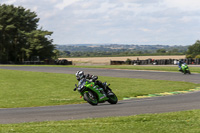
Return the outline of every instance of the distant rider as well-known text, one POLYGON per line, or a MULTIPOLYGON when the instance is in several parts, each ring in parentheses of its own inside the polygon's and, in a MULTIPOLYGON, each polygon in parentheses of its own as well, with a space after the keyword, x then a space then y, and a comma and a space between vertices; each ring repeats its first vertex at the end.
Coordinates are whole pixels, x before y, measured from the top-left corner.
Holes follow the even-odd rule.
POLYGON ((181 68, 182 64, 187 64, 182 60, 180 60, 178 64, 179 70, 179 71, 183 72, 182 67, 181 68))
POLYGON ((102 88, 103 88, 105 92, 109 95, 113 95, 113 93, 112 93, 110 88, 102 83, 101 81, 97 80, 98 78, 99 77, 94 75, 88 74, 85 75, 83 71, 77 71, 75 75, 76 75, 76 79, 79 81, 84 78, 89 80, 90 82, 94 82, 95 84, 96 85, 97 85, 102 88))

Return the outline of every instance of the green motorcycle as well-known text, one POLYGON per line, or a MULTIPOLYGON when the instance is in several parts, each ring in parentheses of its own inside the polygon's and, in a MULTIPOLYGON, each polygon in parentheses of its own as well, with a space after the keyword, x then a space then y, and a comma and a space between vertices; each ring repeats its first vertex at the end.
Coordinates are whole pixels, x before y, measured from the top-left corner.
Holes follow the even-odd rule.
POLYGON ((181 72, 183 72, 184 74, 188 74, 186 73, 190 74, 191 74, 191 73, 187 64, 185 63, 181 65, 181 72))
MULTIPOLYGON (((112 92, 112 95, 107 95, 104 90, 104 89, 100 87, 93 82, 91 82, 88 80, 84 78, 79 81, 78 86, 75 84, 76 88, 75 86, 74 91, 78 90, 78 91, 81 95, 81 97, 90 104, 93 105, 98 105, 98 103, 103 103, 107 101, 108 102, 111 104, 116 104, 118 101, 118 99, 116 95, 112 92)), ((105 82, 103 83, 105 87, 108 87, 107 83, 105 82)), ((110 90, 111 92, 111 89, 110 90)))

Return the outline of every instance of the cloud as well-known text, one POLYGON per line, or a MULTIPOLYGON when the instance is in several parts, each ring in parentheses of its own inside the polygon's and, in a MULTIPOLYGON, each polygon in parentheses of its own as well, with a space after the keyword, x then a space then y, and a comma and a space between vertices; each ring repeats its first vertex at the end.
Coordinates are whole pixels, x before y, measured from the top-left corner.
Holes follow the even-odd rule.
POLYGON ((71 5, 81 0, 62 0, 62 2, 59 2, 59 3, 55 5, 55 7, 61 10, 62 10, 66 7, 71 5))
POLYGON ((2 1, 2 3, 7 4, 13 4, 17 1, 15 0, 5 0, 7 1, 2 1))
POLYGON ((199 39, 200 23, 199 14, 200 0, 127 0, 33 0, 35 1, 27 0, 1 0, 0 3, 13 4, 16 6, 22 6, 36 12, 40 19, 39 26, 42 26, 45 30, 49 30, 54 32, 53 36, 54 42, 58 44, 75 43, 133 43, 135 42, 143 44, 157 44, 161 43, 174 42, 177 44, 187 44, 190 42, 195 42, 194 38, 199 39))
POLYGON ((152 30, 145 28, 140 28, 138 29, 144 32, 152 32, 152 30))
POLYGON ((55 3, 61 0, 46 0, 46 2, 55 3))
POLYGON ((194 11, 198 10, 199 12, 200 2, 199 0, 164 0, 163 3, 164 4, 167 6, 171 8, 177 8, 183 11, 194 11))
MULTIPOLYGON (((176 38, 183 38, 184 34, 187 35, 191 33, 195 29, 187 23, 192 23, 198 25, 198 21, 194 23, 194 18, 190 16, 189 12, 183 13, 184 6, 178 5, 174 6, 174 3, 168 3, 171 1, 152 0, 148 1, 140 0, 125 0, 127 1, 118 0, 115 2, 107 0, 98 1, 92 1, 90 0, 85 3, 82 1, 76 3, 76 8, 73 8, 74 15, 71 21, 67 20, 70 24, 67 31, 71 33, 69 38, 75 38, 75 36, 84 37, 79 39, 79 41, 84 43, 85 39, 87 43, 91 38, 93 42, 96 37, 96 42, 109 43, 122 43, 124 42, 129 43, 133 42, 144 43, 152 43, 157 44, 160 42, 165 44, 169 41, 178 44, 185 42, 180 39, 176 39, 179 41, 175 42, 176 38), (77 32, 76 31, 80 32, 77 34, 72 34, 77 32), (179 34, 182 37, 178 37, 179 34)), ((190 41, 184 41, 187 43, 190 41)), ((193 37, 191 40, 195 38, 193 37)))

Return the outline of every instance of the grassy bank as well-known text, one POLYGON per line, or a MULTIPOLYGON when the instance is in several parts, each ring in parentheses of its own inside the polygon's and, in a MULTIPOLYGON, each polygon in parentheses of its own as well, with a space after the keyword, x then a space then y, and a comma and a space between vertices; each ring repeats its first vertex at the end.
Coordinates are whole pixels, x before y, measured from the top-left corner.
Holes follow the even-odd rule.
MULTIPOLYGON (((54 105, 75 104, 84 102, 82 98, 80 100, 78 92, 73 92, 74 84, 77 83, 74 74, 58 74, 54 73, 34 72, 21 71, 7 70, 0 69, 0 108, 5 108, 28 107, 43 106, 54 105)), ((178 91, 186 90, 196 88, 194 87, 200 86, 199 84, 180 82, 171 81, 153 80, 141 79, 123 78, 103 77, 99 77, 99 80, 106 81, 111 84, 111 87, 121 101, 125 97, 129 97, 138 96, 157 93, 165 92, 178 91)))
POLYGON ((119 117, 98 118, 90 119, 76 120, 62 121, 54 122, 56 121, 42 122, 27 123, 17 124, 4 124, 0 125, 0 132, 5 133, 19 132, 26 133, 38 132, 43 133, 69 133, 94 133, 92 132, 99 133, 103 132, 108 133, 198 133, 200 130, 200 110, 194 110, 192 111, 187 111, 171 113, 155 114, 146 114, 133 116, 119 117))

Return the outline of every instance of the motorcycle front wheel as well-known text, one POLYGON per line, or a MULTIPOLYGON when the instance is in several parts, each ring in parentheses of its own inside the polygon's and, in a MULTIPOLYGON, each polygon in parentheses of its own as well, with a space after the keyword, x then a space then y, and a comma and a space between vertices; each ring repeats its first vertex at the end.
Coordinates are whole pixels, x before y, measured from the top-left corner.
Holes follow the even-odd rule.
POLYGON ((89 104, 93 105, 97 105, 98 103, 97 96, 91 91, 87 91, 89 92, 84 93, 84 100, 86 100, 89 104))

